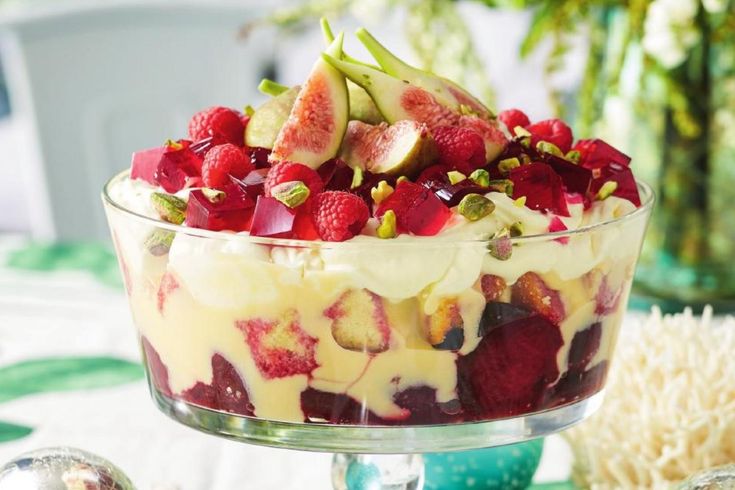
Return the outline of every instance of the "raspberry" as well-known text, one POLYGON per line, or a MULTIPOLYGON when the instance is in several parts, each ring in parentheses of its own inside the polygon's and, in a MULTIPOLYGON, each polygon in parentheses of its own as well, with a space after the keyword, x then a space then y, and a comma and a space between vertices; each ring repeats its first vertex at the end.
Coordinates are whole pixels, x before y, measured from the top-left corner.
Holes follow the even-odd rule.
POLYGON ((245 126, 241 117, 240 113, 231 109, 217 106, 198 112, 190 119, 188 127, 190 137, 195 141, 198 141, 213 136, 215 144, 230 143, 240 147, 244 146, 244 134, 245 126))
POLYGON ((327 241, 345 241, 360 233, 369 218, 369 211, 365 202, 359 196, 341 191, 327 191, 318 195, 314 204, 314 222, 321 239, 327 241))
POLYGON ((230 183, 229 175, 241 179, 245 177, 254 167, 249 158, 242 149, 230 143, 214 146, 206 155, 202 167, 202 177, 205 186, 215 188, 221 187, 230 183))
POLYGON ((433 136, 436 143, 440 164, 446 165, 467 175, 476 169, 484 166, 486 162, 485 147, 482 137, 475 131, 469 128, 448 126, 442 126, 437 128, 433 132, 433 136))
POLYGON ((498 119, 505 124, 511 135, 514 135, 514 128, 518 126, 525 128, 525 127, 530 125, 530 121, 525 113, 518 109, 510 109, 502 111, 498 115, 498 119))
POLYGON ((564 122, 559 119, 548 119, 527 126, 526 129, 532 134, 532 146, 535 148, 539 141, 546 141, 552 143, 558 147, 563 153, 567 153, 571 148, 573 140, 572 130, 564 122))
POLYGON ((318 173, 314 170, 302 164, 288 161, 284 161, 276 164, 269 170, 264 185, 264 195, 271 198, 271 189, 277 185, 287 182, 297 181, 301 181, 309 188, 311 196, 319 194, 323 189, 324 184, 318 173))

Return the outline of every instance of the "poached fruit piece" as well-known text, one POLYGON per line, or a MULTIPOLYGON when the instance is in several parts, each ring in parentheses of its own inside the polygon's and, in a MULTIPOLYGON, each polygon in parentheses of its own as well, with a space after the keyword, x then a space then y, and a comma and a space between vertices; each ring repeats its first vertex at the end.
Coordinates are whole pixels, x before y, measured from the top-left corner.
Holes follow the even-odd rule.
POLYGON ((623 166, 628 166, 631 160, 631 158, 600 139, 586 139, 584 140, 579 140, 574 147, 580 154, 580 165, 586 168, 591 169, 602 168, 612 163, 616 163, 623 166))
POLYGON ((547 163, 537 162, 517 167, 510 171, 509 179, 513 182, 513 198, 517 199, 526 196, 526 206, 531 209, 545 211, 549 211, 562 216, 569 216, 562 180, 547 163))
POLYGON ((225 186, 212 197, 211 193, 205 194, 205 190, 197 189, 191 191, 186 215, 185 224, 191 227, 217 231, 224 230, 243 231, 249 228, 254 206, 254 202, 241 186, 231 182, 225 186))
POLYGON ((381 202, 375 213, 376 217, 380 218, 389 210, 393 210, 396 215, 399 232, 408 232, 421 236, 432 236, 437 234, 444 226, 452 213, 433 192, 423 186, 407 181, 403 181, 397 184, 394 192, 381 202))
POLYGON ((561 297, 560 292, 549 287, 539 275, 533 272, 526 272, 511 286, 511 300, 513 304, 519 305, 532 310, 543 316, 553 323, 557 324, 563 320, 566 316, 565 307, 561 297))
POLYGON ((358 121, 350 121, 343 141, 340 156, 350 167, 357 167, 375 173, 382 173, 392 176, 414 176, 426 166, 434 161, 436 154, 436 148, 426 125, 413 121, 403 120, 391 125, 384 123, 374 126, 358 121))
POLYGON ((493 328, 483 328, 484 336, 474 351, 457 359, 458 395, 467 419, 481 420, 489 418, 508 417, 535 411, 540 408, 546 391, 559 375, 556 360, 557 353, 563 344, 559 328, 540 315, 521 311, 516 315, 509 316, 509 322, 501 318, 493 328))
POLYGON ((256 365, 263 376, 267 379, 281 378, 301 374, 308 374, 318 366, 315 357, 315 351, 318 340, 306 333, 300 325, 298 313, 294 310, 288 310, 276 319, 269 319, 259 318, 237 321, 236 326, 244 335, 256 365))
POLYGON ((590 188, 590 195, 595 196, 603 185, 608 182, 615 182, 617 186, 611 195, 628 200, 638 208, 641 204, 640 197, 635 179, 632 172, 629 167, 613 162, 604 167, 596 169, 593 173, 596 177, 592 182, 590 188))
MULTIPOLYGON (((272 150, 271 161, 295 161, 316 169, 323 163, 337 154, 347 126, 349 110, 348 94, 345 79, 341 72, 320 57, 314 65, 308 78, 299 92, 288 118, 279 131, 272 150)), ((325 52, 337 58, 341 57, 343 36, 339 35, 325 52)))
POLYGON ((255 416, 254 407, 250 401, 247 389, 241 377, 235 367, 220 354, 214 354, 211 359, 212 373, 212 381, 208 384, 198 382, 193 386, 181 393, 181 397, 188 402, 205 407, 246 416, 255 416))
POLYGON ((332 320, 332 336, 339 345, 346 349, 360 352, 379 353, 388 349, 390 342, 390 326, 381 297, 365 289, 351 289, 342 294, 337 301, 324 312, 325 316, 332 320))

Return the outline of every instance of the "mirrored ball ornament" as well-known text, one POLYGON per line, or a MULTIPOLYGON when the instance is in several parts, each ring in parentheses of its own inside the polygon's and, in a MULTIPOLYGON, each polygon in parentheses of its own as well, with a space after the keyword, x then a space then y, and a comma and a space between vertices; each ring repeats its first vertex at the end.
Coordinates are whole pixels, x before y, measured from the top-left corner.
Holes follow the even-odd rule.
POLYGON ((35 450, 18 456, 0 468, 0 490, 136 490, 127 476, 117 467, 108 461, 98 456, 78 449, 65 447, 58 447, 35 450))

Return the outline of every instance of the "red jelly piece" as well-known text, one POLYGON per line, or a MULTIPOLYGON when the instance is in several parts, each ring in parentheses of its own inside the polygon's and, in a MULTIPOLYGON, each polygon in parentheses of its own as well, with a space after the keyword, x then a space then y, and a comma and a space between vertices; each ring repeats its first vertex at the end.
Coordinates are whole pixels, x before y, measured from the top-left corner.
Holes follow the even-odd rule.
POLYGON ((575 371, 569 371, 563 374, 553 388, 546 392, 541 408, 547 409, 568 404, 590 396, 600 391, 604 386, 606 380, 608 369, 608 365, 607 361, 602 361, 591 368, 583 372, 575 371))
POLYGON ((133 179, 141 179, 153 185, 156 185, 155 175, 166 147, 162 146, 141 151, 135 152, 132 157, 130 177, 133 179))
POLYGON ((513 181, 514 187, 513 198, 526 197, 526 205, 529 209, 550 211, 561 216, 570 216, 567 206, 563 188, 563 182, 561 178, 548 164, 538 162, 530 164, 523 165, 512 170, 509 177, 513 181))
POLYGON ((631 160, 631 158, 600 139, 588 139, 578 141, 574 147, 574 149, 580 152, 580 165, 591 169, 604 167, 611 163, 616 163, 623 166, 628 166, 631 160))
POLYGON ((207 152, 215 145, 214 138, 210 136, 191 144, 190 149, 198 156, 203 159, 207 152))
POLYGON ((408 232, 422 236, 432 236, 437 234, 443 227, 451 215, 449 208, 432 192, 423 186, 405 181, 397 185, 394 192, 385 199, 379 206, 376 212, 376 216, 381 217, 386 211, 391 210, 395 212, 399 231, 408 232))
POLYGON ((292 237, 296 216, 296 212, 274 198, 260 195, 257 199, 257 202, 253 216, 250 232, 252 236, 283 238, 288 238, 292 237))
MULTIPOLYGON (((567 226, 563 222, 558 216, 554 216, 551 220, 549 226, 548 231, 552 233, 565 231, 568 230, 567 226)), ((569 241, 569 237, 561 237, 554 240, 566 245, 569 241)))
POLYGON ((629 167, 616 163, 611 163, 606 166, 595 170, 596 177, 592 182, 590 188, 590 196, 596 196, 601 187, 608 181, 613 181, 617 183, 617 187, 612 195, 631 201, 636 206, 640 206, 641 202, 636 182, 632 172, 629 167))
POLYGON ((186 214, 186 225, 193 227, 216 231, 224 230, 241 231, 247 230, 253 212, 254 202, 239 185, 229 184, 222 189, 226 196, 221 201, 213 202, 205 196, 202 190, 198 189, 191 191, 186 214))
POLYGON ((456 206, 467 195, 471 193, 485 194, 488 190, 487 188, 477 185, 472 181, 468 179, 462 181, 455 184, 451 183, 447 174, 448 170, 445 166, 435 165, 424 170, 417 180, 418 183, 430 190, 442 201, 449 207, 456 206))
POLYGON ((249 152, 251 162, 255 167, 256 169, 269 168, 270 164, 268 160, 271 152, 269 149, 260 147, 253 147, 248 150, 249 152))
POLYGON ((175 146, 166 146, 155 174, 155 179, 157 183, 163 187, 166 192, 173 193, 177 192, 185 187, 190 186, 199 181, 203 161, 201 157, 195 153, 191 148, 191 142, 186 140, 179 140, 175 146))
POLYGON ((254 407, 250 401, 248 391, 236 368, 218 353, 211 358, 212 378, 210 384, 198 382, 180 395, 188 402, 210 408, 247 416, 255 416, 254 407))
POLYGON ((170 387, 169 380, 168 370, 157 352, 150 343, 146 337, 141 337, 141 342, 146 362, 147 369, 155 387, 166 396, 172 396, 172 392, 170 387))
POLYGON ((252 171, 246 175, 244 179, 238 179, 230 175, 230 180, 240 185, 251 198, 255 201, 257 197, 263 194, 264 190, 264 183, 268 172, 268 168, 261 168, 252 171))
POLYGON ((568 355, 568 367, 569 371, 580 372, 584 371, 597 353, 601 342, 602 326, 601 322, 596 322, 587 328, 576 333, 573 338, 568 355))
POLYGON ((565 187, 568 192, 578 193, 584 195, 588 192, 590 184, 592 180, 592 170, 572 163, 563 158, 558 157, 550 154, 545 154, 543 160, 560 176, 565 187))

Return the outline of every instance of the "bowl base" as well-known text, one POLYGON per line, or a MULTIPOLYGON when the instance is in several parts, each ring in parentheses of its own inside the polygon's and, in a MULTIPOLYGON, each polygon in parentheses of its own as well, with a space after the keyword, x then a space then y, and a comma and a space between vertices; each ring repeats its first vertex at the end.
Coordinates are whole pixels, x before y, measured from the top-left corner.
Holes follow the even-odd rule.
POLYGON ((481 422, 425 426, 363 426, 312 424, 274 421, 226 413, 208 409, 170 398, 151 387, 152 397, 160 410, 176 421, 203 432, 247 443, 282 448, 310 451, 373 454, 399 454, 466 450, 510 444, 545 436, 567 429, 588 417, 600 407, 604 396, 604 389, 588 398, 561 407, 517 417, 481 422))

